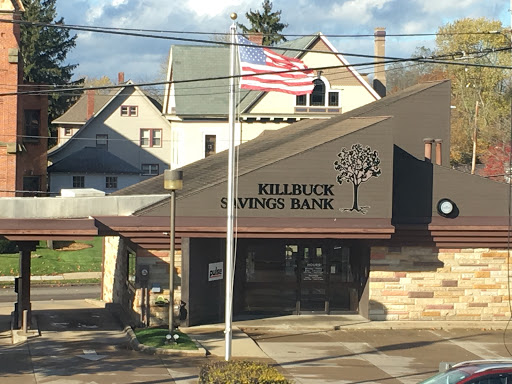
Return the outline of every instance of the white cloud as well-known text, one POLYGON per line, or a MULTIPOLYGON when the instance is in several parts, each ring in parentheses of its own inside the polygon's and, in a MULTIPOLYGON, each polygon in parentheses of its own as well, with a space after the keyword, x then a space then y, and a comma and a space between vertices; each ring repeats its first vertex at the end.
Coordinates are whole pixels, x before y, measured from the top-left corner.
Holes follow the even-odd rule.
POLYGON ((330 16, 335 18, 348 19, 360 23, 365 23, 372 19, 374 11, 382 9, 386 4, 392 2, 392 0, 350 0, 348 1, 341 1, 334 4, 329 12, 330 16))
POLYGON ((216 17, 224 14, 228 16, 232 12, 237 12, 241 9, 247 10, 251 7, 255 9, 259 6, 258 1, 250 0, 241 1, 231 0, 189 0, 184 2, 184 7, 195 14, 199 18, 212 17, 216 17))
MULTIPOLYGON (((308 34, 320 31, 327 35, 360 34, 373 34, 374 27, 381 26, 386 27, 388 34, 409 33, 432 33, 447 22, 466 17, 485 17, 499 19, 506 25, 510 25, 509 1, 499 0, 312 0, 273 0, 273 11, 282 10, 282 21, 289 24, 284 34, 308 34)), ((172 1, 154 0, 63 0, 57 2, 58 13, 69 24, 167 30, 189 32, 226 32, 231 24, 229 13, 236 12, 240 23, 248 25, 244 14, 250 10, 261 10, 262 0, 185 0, 176 5, 172 1)), ((75 73, 96 77, 106 75, 114 76, 120 70, 125 70, 127 77, 135 79, 145 77, 151 79, 158 73, 160 63, 167 54, 171 44, 180 44, 181 41, 119 36, 80 32, 77 45, 70 53, 69 62, 81 65, 75 73)), ((435 38, 411 37, 390 37, 386 39, 388 56, 409 57, 417 46, 429 45, 435 38)), ((340 52, 373 55, 373 36, 349 38, 329 38, 340 52)), ((209 35, 177 35, 201 39, 211 39, 209 35)), ((346 57, 352 64, 359 60, 354 57, 346 57)))

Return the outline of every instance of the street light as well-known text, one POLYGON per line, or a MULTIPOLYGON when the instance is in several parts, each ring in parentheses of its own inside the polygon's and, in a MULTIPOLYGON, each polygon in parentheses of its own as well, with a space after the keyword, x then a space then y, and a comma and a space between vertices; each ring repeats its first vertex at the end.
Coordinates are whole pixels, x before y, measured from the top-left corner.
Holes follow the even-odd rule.
POLYGON ((164 188, 170 191, 171 196, 170 205, 170 241, 169 264, 169 296, 170 294, 169 303, 169 332, 172 336, 174 329, 174 276, 175 254, 175 204, 176 199, 175 196, 175 190, 181 190, 183 186, 183 172, 176 170, 164 170, 164 188))

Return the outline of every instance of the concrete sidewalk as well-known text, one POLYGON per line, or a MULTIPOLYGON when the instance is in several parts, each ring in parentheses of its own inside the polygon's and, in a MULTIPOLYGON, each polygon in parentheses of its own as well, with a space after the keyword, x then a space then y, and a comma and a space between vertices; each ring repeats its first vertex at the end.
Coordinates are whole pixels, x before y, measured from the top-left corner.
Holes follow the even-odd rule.
MULTIPOLYGON (((65 273, 52 275, 38 276, 31 276, 31 281, 53 281, 72 280, 95 279, 101 279, 101 272, 74 272, 72 273, 65 273)), ((17 276, 0 276, 0 282, 13 282, 17 276)))

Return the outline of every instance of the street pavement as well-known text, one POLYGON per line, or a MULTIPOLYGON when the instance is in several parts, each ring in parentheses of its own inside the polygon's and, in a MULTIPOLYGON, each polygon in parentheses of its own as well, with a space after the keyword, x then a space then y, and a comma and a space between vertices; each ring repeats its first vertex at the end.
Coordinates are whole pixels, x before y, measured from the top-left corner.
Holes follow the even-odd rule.
MULTIPOLYGON (((285 316, 272 318, 239 320, 233 323, 233 359, 251 359, 274 364, 297 384, 346 383, 364 383, 413 384, 437 372, 441 362, 452 362, 474 359, 509 359, 512 346, 512 336, 507 329, 507 322, 476 323, 466 322, 370 322, 358 315, 320 316, 285 316)), ((132 350, 128 336, 123 330, 123 324, 97 300, 52 300, 31 302, 41 335, 15 345, 11 344, 10 317, 13 303, 0 303, 0 384, 64 384, 197 383, 199 371, 203 364, 224 359, 225 350, 223 324, 181 328, 193 337, 208 351, 209 355, 184 356, 169 354, 150 354, 132 350)))

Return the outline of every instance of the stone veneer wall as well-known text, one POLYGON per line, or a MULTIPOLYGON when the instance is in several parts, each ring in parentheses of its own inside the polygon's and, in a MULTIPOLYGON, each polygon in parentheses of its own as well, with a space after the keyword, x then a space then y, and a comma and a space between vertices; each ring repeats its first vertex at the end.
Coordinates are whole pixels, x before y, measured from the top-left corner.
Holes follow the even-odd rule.
POLYGON ((509 257, 507 250, 476 249, 441 249, 422 247, 372 247, 369 286, 369 319, 374 320, 455 320, 484 321, 508 320, 510 316, 508 283, 509 257))
MULTIPOLYGON (((150 316, 149 321, 149 325, 153 325, 168 324, 169 305, 159 306, 154 303, 160 297, 167 301, 170 297, 169 288, 169 251, 149 250, 142 250, 137 255, 137 265, 149 265, 150 275, 148 286, 149 292, 150 316), (156 289, 151 289, 160 287, 160 292, 156 289)), ((181 250, 176 250, 175 255, 174 302, 175 306, 181 302, 181 250)), ((142 293, 142 289, 136 289, 136 297, 133 310, 141 314, 142 293)))
MULTIPOLYGON (((105 303, 121 304, 125 309, 126 313, 134 323, 140 322, 143 317, 142 305, 144 301, 142 296, 144 292, 139 285, 134 286, 127 282, 127 256, 128 248, 121 237, 104 237, 103 281, 102 292, 102 298, 105 303)), ((168 304, 160 307, 155 303, 160 296, 168 302, 169 294, 169 251, 147 250, 137 252, 137 270, 140 265, 148 265, 150 272, 148 287, 150 309, 148 325, 168 324, 168 304)), ((174 302, 177 306, 181 301, 181 251, 176 251, 175 256, 174 302)))
POLYGON ((120 237, 112 236, 104 237, 103 273, 102 300, 107 303, 123 303, 123 295, 126 279, 127 281, 127 271, 126 262, 122 256, 122 255, 126 255, 127 250, 126 246, 120 237))

